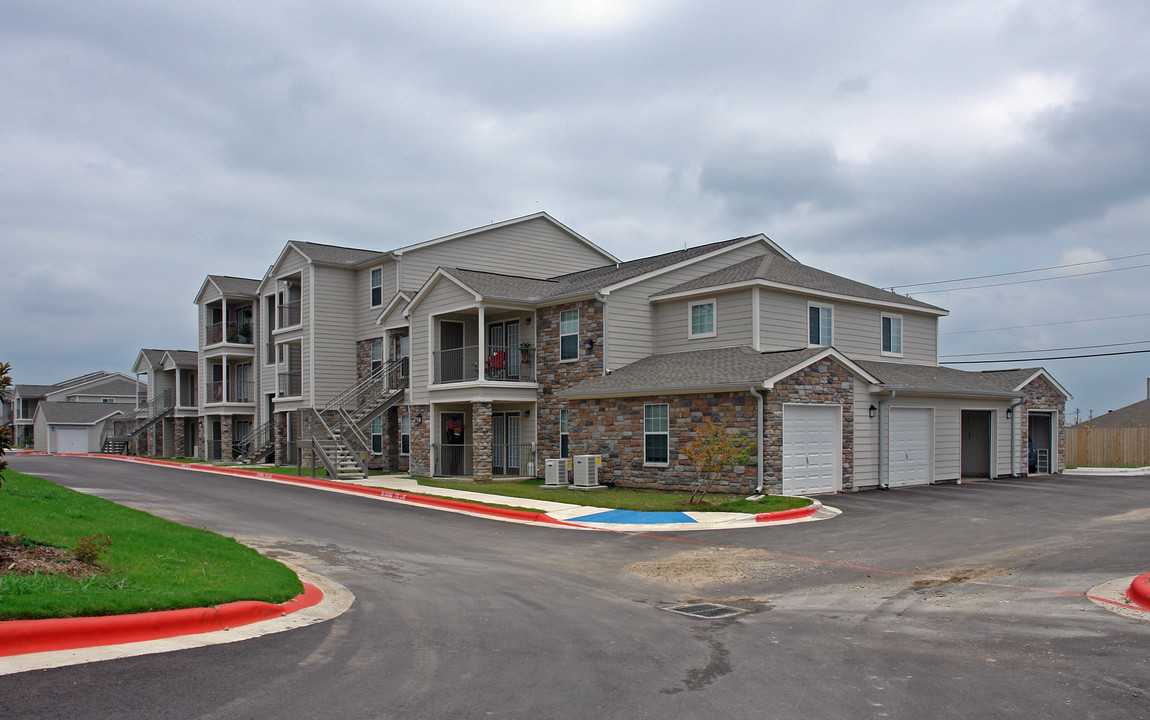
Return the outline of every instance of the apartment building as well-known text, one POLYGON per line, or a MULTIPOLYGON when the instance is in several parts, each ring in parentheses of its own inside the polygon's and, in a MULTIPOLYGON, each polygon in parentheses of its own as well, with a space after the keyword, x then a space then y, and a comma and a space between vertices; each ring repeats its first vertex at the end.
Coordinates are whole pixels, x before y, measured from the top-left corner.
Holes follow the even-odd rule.
POLYGON ((544 458, 589 454, 602 456, 602 480, 627 486, 673 488, 691 481, 691 469, 677 451, 709 420, 753 440, 755 461, 722 477, 720 487, 733 492, 821 493, 1027 473, 1027 444, 1046 449, 1049 471, 1060 471, 1065 450, 1060 418, 1069 395, 1043 368, 968 373, 938 366, 937 337, 944 309, 805 266, 763 234, 623 262, 550 217, 540 213, 384 252, 289 241, 263 278, 201 293, 200 386, 216 403, 201 401, 204 453, 320 463, 333 475, 356 475, 373 468, 476 478, 537 476, 544 458), (210 343, 206 328, 241 308, 252 336, 210 343))

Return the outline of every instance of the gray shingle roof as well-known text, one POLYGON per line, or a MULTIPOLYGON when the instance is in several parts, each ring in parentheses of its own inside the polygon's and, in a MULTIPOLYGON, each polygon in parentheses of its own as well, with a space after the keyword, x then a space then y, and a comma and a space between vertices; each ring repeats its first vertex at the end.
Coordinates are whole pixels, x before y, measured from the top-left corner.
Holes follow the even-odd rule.
POLYGON ((42 413, 48 423, 55 425, 91 425, 117 412, 127 414, 135 409, 135 404, 126 404, 74 402, 43 402, 38 405, 38 412, 42 413))
POLYGON ((890 388, 914 391, 950 393, 997 394, 1017 395, 1016 388, 1041 369, 1039 368, 978 372, 966 371, 940 366, 929 366, 860 360, 858 364, 881 380, 883 385, 890 388))
POLYGON ((198 364, 198 354, 196 351, 180 350, 169 350, 166 354, 170 357, 175 364, 180 367, 196 367, 198 364))
POLYGON ((386 258, 388 253, 382 252, 320 244, 303 241, 291 241, 291 245, 312 261, 321 264, 351 267, 374 260, 386 258))
POLYGON ((134 380, 119 376, 111 376, 100 380, 96 380, 83 386, 63 388, 53 388, 52 393, 59 397, 71 397, 75 395, 100 396, 135 396, 137 384, 134 380))
POLYGON ((1134 427, 1150 427, 1150 399, 1146 399, 1082 422, 1073 427, 1113 428, 1134 427))
POLYGON ((760 280, 801 288, 886 303, 896 303, 944 313, 943 309, 914 299, 839 276, 772 254, 753 258, 685 282, 656 294, 654 297, 731 284, 760 280))
POLYGON ((47 393, 62 389, 55 385, 23 384, 14 385, 17 394, 24 399, 32 399, 46 397, 47 393))
POLYGON ((749 388, 790 368, 798 366, 824 352, 826 348, 810 348, 790 351, 758 352, 748 346, 651 355, 606 375, 589 379, 558 393, 559 397, 648 395, 660 393, 672 393, 686 389, 701 389, 731 387, 749 388))
POLYGON ((149 363, 151 365, 155 367, 159 366, 166 351, 161 349, 142 349, 141 353, 149 363))
POLYGON ((223 295, 236 296, 246 296, 257 297, 261 281, 256 279, 217 275, 208 275, 208 277, 217 287, 223 295))
POLYGON ((442 268, 487 298, 537 302, 595 292, 609 286, 707 254, 747 239, 737 238, 640 259, 547 278, 532 278, 458 268, 442 268))

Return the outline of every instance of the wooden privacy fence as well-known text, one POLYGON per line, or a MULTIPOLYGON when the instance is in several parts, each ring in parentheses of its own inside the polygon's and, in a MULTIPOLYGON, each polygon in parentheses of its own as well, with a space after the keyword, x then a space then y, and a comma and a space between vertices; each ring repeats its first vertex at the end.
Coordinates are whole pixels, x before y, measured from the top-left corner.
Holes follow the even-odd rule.
POLYGON ((1066 465, 1072 467, 1143 467, 1150 466, 1150 427, 1138 427, 1136 428, 1067 428, 1066 433, 1066 465))

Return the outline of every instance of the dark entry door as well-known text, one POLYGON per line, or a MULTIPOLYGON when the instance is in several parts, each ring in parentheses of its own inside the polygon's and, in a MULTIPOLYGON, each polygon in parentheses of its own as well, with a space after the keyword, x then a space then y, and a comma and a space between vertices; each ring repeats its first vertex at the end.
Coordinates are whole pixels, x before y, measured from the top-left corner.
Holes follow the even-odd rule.
POLYGON ((440 466, 442 474, 452 476, 461 476, 469 474, 468 449, 465 443, 466 431, 464 414, 459 412, 446 412, 441 414, 441 450, 442 456, 440 466))
POLYGON ((464 360, 464 328, 462 322, 448 321, 440 321, 440 366, 442 382, 457 382, 463 380, 464 360))

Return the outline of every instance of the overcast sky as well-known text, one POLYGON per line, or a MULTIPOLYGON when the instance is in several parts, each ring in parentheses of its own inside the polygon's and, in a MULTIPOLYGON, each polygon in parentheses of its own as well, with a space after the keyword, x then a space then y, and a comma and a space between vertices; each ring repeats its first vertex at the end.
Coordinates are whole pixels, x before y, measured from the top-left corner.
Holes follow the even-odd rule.
MULTIPOLYGON (((1150 344, 1028 354, 1021 351, 1150 341, 1149 267, 1150 255, 1113 261, 1150 250, 1150 6, 1143 0, 1100 2, 844 2, 545 0, 158 2, 3 0, 0 20, 0 360, 11 361, 16 382, 49 383, 96 369, 129 371, 141 347, 196 349, 194 297, 207 273, 260 277, 290 238, 384 250, 543 210, 624 260, 761 231, 806 264, 884 287, 1103 260, 1069 269, 966 283, 980 284, 1113 269, 1076 279, 915 296, 952 311, 942 322, 941 355, 1010 351, 1010 358, 1139 350, 1150 344)), ((1045 366, 1074 396, 1067 410, 1100 413, 1146 397, 1150 353, 1009 364, 1045 366)))

